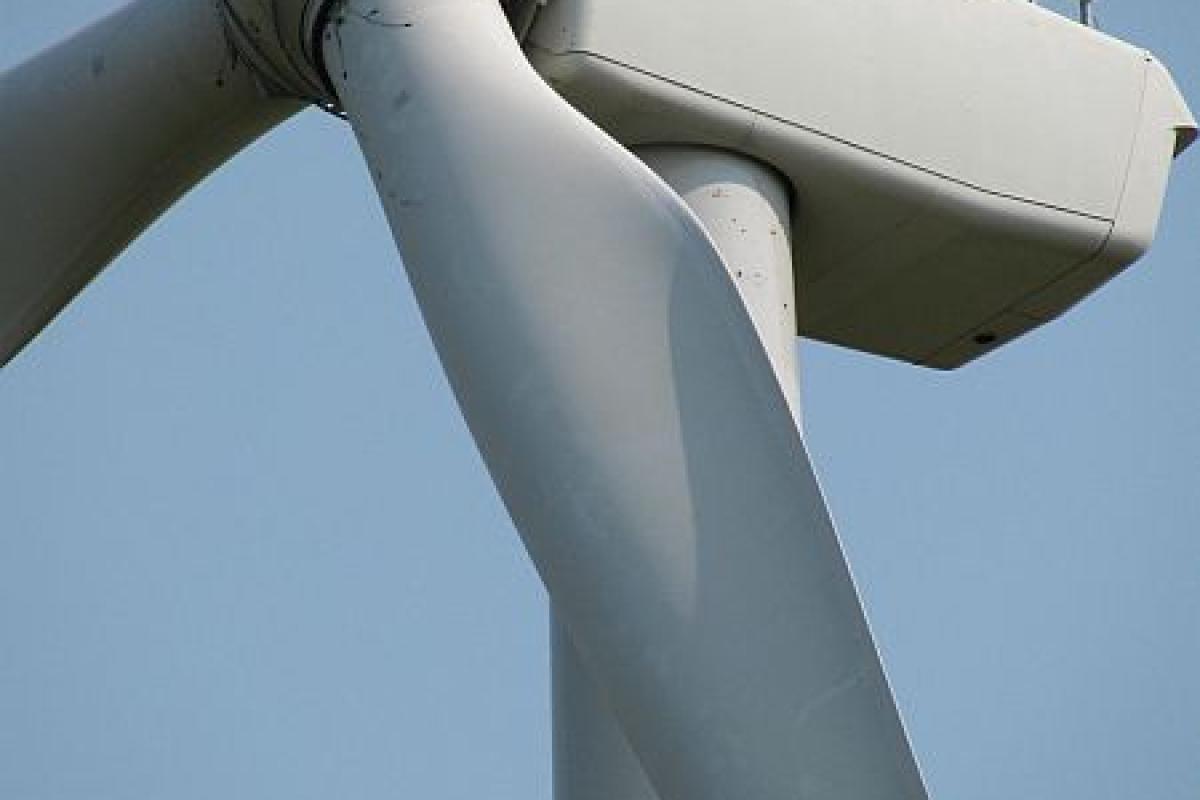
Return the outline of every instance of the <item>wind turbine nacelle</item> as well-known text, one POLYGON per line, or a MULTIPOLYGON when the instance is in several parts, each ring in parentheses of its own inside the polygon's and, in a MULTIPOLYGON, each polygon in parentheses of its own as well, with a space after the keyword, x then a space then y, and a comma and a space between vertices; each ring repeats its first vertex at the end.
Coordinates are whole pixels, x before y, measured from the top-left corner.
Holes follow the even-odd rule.
POLYGON ((688 143, 737 150, 769 164, 789 178, 793 188, 799 333, 827 342, 939 368, 955 368, 1061 314, 1143 254, 1154 236, 1172 159, 1195 138, 1195 122, 1167 71, 1146 52, 1021 0, 878 0, 866 4, 821 0, 761 0, 735 4, 679 0, 550 0, 530 29, 526 48, 537 70, 570 101, 626 145, 688 143))

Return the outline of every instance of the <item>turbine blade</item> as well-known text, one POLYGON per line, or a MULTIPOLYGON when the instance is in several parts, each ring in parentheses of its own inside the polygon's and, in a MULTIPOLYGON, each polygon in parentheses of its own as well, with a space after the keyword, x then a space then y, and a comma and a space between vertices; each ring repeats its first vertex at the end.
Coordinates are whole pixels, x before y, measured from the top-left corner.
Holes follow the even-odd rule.
POLYGON ((4 220, 4 234, 0 239, 0 366, 13 357, 120 251, 181 195, 242 148, 301 107, 294 102, 268 99, 244 65, 234 66, 215 5, 205 0, 138 0, 0 77, 0 149, 0 219, 4 220))
POLYGON ((760 341, 713 245, 679 197, 638 160, 562 101, 529 67, 494 0, 374 0, 342 3, 325 35, 325 61, 362 146, 425 317, 462 409, 497 486, 561 616, 663 800, 916 800, 925 792, 810 462, 760 341))

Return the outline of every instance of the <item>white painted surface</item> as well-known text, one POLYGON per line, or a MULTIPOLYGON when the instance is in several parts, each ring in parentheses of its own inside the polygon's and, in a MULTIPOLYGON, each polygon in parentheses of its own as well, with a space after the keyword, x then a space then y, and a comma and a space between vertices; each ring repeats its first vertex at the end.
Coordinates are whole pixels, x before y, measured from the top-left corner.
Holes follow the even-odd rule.
POLYGON ((775 799, 916 800, 926 796, 838 542, 794 421, 749 316, 710 241, 692 213, 653 173, 549 90, 525 60, 496 4, 487 0, 381 3, 370 20, 350 13, 325 47, 339 95, 358 134, 430 330, 470 428, 561 617, 664 800, 775 799))
POLYGON ((6 157, 0 163, 0 219, 4 219, 4 234, 0 239, 0 363, 6 362, 118 253, 176 199, 223 162, 299 108, 291 102, 267 100, 246 67, 235 68, 216 11, 207 0, 139 0, 22 65, 0 75, 0 137, 6 157))
POLYGON ((1048 10, 1009 0, 900 0, 850 5, 816 0, 761 0, 740 5, 734 14, 727 5, 686 0, 554 0, 533 39, 557 51, 596 54, 896 160, 994 192, 1112 219, 1138 121, 1144 74, 1141 51, 1090 30, 1048 10))
MULTIPOLYGON (((706 148, 661 146, 638 151, 636 155, 669 184, 697 216, 716 247, 752 318, 795 418, 800 414, 795 351, 795 319, 787 185, 782 177, 770 169, 737 154, 706 148)), ((579 657, 564 626, 552 619, 551 637, 554 716, 554 800, 659 800, 601 691, 579 657)))
POLYGON ((1006 0, 899 0, 855 6, 811 0, 766 0, 737 6, 676 0, 553 0, 539 18, 531 36, 530 56, 549 82, 625 144, 690 143, 735 149, 773 166, 791 179, 805 226, 796 260, 803 335, 932 367, 957 367, 1060 314, 1140 256, 1149 245, 1175 144, 1195 123, 1168 77, 1140 50, 1029 3, 1006 0))
POLYGON ((637 149, 636 155, 669 184, 699 219, 720 254, 730 276, 748 310, 790 406, 798 414, 799 404, 795 358, 796 317, 791 245, 791 212, 787 179, 770 168, 744 156, 710 148, 665 145, 637 149))
POLYGON ((553 746, 552 780, 554 800, 660 800, 604 695, 577 651, 566 629, 551 613, 552 740, 553 746))

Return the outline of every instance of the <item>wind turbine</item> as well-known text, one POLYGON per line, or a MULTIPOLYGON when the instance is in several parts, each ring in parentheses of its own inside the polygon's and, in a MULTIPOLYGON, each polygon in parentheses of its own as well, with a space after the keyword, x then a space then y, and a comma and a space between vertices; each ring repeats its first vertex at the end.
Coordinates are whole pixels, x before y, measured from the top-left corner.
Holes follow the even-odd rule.
MULTIPOLYGON (((561 615, 559 680, 565 691, 564 746, 584 748, 565 763, 623 757, 603 749, 624 736, 662 797, 921 797, 923 789, 787 402, 791 313, 799 305, 801 331, 820 338, 933 366, 955 367, 1057 314, 1139 255, 1151 238, 1171 156, 1194 138, 1194 124, 1162 69, 1138 51, 1016 2, 966 10, 955 2, 840 10, 815 4, 758 3, 731 20, 718 5, 560 2, 509 6, 526 53, 491 0, 419 3, 137 3, 4 77, 4 146, 22 154, 3 200, 6 220, 23 220, 1 246, 0 345, 9 357, 158 211, 237 148, 310 101, 348 116, 358 135, 460 404, 561 615), (1011 88, 1045 75, 1076 75, 1036 101, 1011 88), (1089 137, 1046 136, 1083 117, 1090 121, 1089 137), (616 142, 637 150, 664 182, 616 142)), ((617 770, 573 782, 568 768, 563 795, 586 797, 617 770)))

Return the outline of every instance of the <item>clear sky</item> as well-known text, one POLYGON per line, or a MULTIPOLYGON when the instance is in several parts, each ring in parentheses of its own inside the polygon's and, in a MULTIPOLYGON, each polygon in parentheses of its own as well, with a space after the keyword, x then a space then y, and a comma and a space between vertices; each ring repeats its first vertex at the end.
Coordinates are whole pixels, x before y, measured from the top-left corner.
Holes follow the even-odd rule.
MULTIPOLYGON (((418 315, 349 129, 324 113, 307 112, 255 146, 190 195, 124 255, 0 377, 0 799, 24 800, 400 798, 522 800, 550 797, 545 599, 460 420, 418 315)), ((808 435, 933 796, 938 800, 1197 800, 1200 792, 1200 149, 1177 167, 1159 242, 1149 257, 1065 318, 967 369, 946 375, 808 343, 801 347, 808 435)), ((1158 52, 1192 101, 1200 106, 1200 4, 1178 0, 1107 0, 1096 5, 1104 28, 1158 52)), ((115 0, 5 0, 0 66, 9 66, 120 3, 115 0)))

